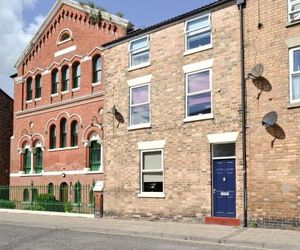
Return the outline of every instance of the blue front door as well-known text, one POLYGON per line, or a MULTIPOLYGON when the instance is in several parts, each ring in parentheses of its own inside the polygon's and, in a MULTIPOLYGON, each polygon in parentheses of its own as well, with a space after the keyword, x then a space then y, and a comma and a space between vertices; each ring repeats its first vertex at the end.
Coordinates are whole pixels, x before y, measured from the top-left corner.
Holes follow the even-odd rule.
POLYGON ((213 203, 214 211, 214 217, 236 217, 236 190, 235 163, 235 159, 226 159, 218 160, 213 160, 213 197, 214 205, 213 203))

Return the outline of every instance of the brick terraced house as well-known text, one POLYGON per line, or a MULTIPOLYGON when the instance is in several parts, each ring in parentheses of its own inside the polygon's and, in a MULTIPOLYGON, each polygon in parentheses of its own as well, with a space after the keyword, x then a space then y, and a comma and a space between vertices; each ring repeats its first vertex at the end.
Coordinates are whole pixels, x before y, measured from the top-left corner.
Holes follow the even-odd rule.
POLYGON ((252 67, 257 64, 263 64, 264 70, 262 75, 265 79, 258 84, 253 84, 251 80, 247 80, 247 101, 248 117, 247 121, 248 173, 248 203, 249 217, 259 224, 275 226, 300 226, 300 128, 299 124, 300 118, 300 23, 300 1, 288 0, 275 1, 269 0, 249 0, 245 9, 245 61, 246 75, 250 72, 252 67), (274 111, 279 115, 277 121, 273 129, 264 128, 261 124, 263 117, 268 113, 274 111), (272 143, 275 135, 276 140, 272 143))
POLYGON ((150 27, 132 33, 104 45, 104 57, 109 59, 105 66, 106 91, 105 102, 105 114, 112 108, 124 117, 124 124, 120 124, 113 114, 104 116, 105 130, 105 171, 104 210, 106 214, 113 215, 156 218, 165 217, 174 219, 193 220, 205 219, 210 222, 216 217, 229 218, 230 224, 239 224, 243 217, 243 189, 241 93, 240 62, 240 18, 239 9, 235 1, 217 1, 213 3, 150 27))
POLYGON ((106 126, 104 145, 106 151, 105 162, 105 197, 104 210, 106 214, 134 217, 185 219, 202 219, 207 223, 218 223, 236 225, 260 224, 284 227, 299 226, 300 218, 300 171, 299 114, 300 86, 299 81, 300 49, 299 26, 300 14, 299 1, 288 0, 280 1, 238 0, 234 1, 215 1, 211 4, 147 28, 139 30, 104 45, 104 56, 110 59, 106 66, 105 74, 106 84, 105 111, 113 110, 116 115, 104 116, 106 126), (278 117, 277 123, 262 125, 263 117, 269 113, 268 117, 278 117), (121 113, 124 119, 124 125, 118 122, 121 113))
MULTIPOLYGON (((9 96, 1 89, 0 90, 0 131, 1 136, 0 143, 0 186, 3 185, 8 185, 9 183, 10 160, 10 137, 12 136, 13 130, 13 99, 9 96)), ((1 197, 1 192, 0 195, 1 197)))
MULTIPOLYGON (((127 34, 128 21, 119 17, 71 0, 58 0, 43 23, 16 63, 17 75, 14 79, 15 100, 14 107, 14 135, 12 141, 12 148, 10 182, 11 186, 48 185, 49 191, 55 186, 59 186, 66 192, 58 194, 61 201, 70 200, 68 187, 72 186, 91 185, 103 180, 103 105, 104 93, 103 70, 104 65, 101 45, 127 34)), ((24 190, 23 201, 29 200, 28 190, 24 190)))

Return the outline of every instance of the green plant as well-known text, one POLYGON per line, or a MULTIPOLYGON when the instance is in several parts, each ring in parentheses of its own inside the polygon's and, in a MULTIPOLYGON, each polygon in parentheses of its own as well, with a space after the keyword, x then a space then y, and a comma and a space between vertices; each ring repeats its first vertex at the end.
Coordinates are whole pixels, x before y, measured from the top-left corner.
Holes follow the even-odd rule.
POLYGON ((73 210, 73 206, 71 202, 70 201, 64 204, 64 210, 67 212, 71 212, 73 210))
POLYGON ((252 221, 251 220, 250 225, 252 228, 257 228, 258 227, 258 223, 256 221, 252 221))
POLYGON ((16 205, 15 204, 13 201, 4 200, 0 200, 0 208, 15 209, 16 205))
POLYGON ((54 195, 50 194, 41 194, 36 198, 35 203, 33 206, 34 209, 30 209, 32 210, 45 211, 64 212, 65 211, 63 203, 57 200, 56 199, 54 195))
POLYGON ((123 16, 125 15, 121 12, 117 12, 115 15, 121 18, 125 17, 123 16))

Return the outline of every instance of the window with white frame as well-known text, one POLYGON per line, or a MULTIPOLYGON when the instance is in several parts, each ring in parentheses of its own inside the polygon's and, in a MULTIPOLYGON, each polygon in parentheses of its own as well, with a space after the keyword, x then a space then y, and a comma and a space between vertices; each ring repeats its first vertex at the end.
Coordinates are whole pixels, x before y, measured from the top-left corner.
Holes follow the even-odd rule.
POLYGON ((187 21, 185 26, 186 40, 186 51, 203 47, 211 45, 212 40, 211 29, 211 16, 212 15, 208 14, 203 16, 190 20, 187 21))
POLYGON ((290 102, 292 103, 296 102, 300 102, 300 48, 298 48, 290 50, 290 102))
POLYGON ((211 69, 207 69, 209 70, 205 70, 191 73, 186 75, 186 117, 208 115, 212 113, 212 107, 211 84, 211 69))
POLYGON ((141 125, 146 124, 150 124, 150 89, 149 91, 150 86, 149 84, 145 84, 143 85, 135 86, 130 88, 130 126, 141 125))
POLYGON ((129 46, 130 60, 130 67, 135 67, 144 65, 150 62, 150 54, 149 47, 150 49, 149 42, 149 36, 145 36, 147 37, 144 37, 131 41, 129 46))
POLYGON ((141 153, 141 193, 162 193, 164 192, 163 183, 164 178, 163 169, 163 150, 142 150, 141 153))
POLYGON ((289 22, 294 22, 292 21, 300 20, 300 0, 288 0, 289 6, 288 5, 289 15, 289 22))

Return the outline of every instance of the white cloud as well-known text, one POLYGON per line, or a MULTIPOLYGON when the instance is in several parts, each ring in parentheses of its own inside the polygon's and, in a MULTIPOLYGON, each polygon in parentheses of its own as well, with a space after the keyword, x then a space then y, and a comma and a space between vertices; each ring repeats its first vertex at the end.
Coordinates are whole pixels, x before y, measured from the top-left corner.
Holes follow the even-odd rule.
POLYGON ((41 16, 37 16, 32 23, 26 24, 23 18, 23 13, 25 8, 34 8, 38 0, 9 0, 5 1, 1 1, 0 16, 0 56, 1 60, 0 67, 0 88, 1 88, 10 95, 13 96, 13 80, 8 76, 12 74, 16 71, 13 67, 16 60, 20 54, 26 46, 44 19, 45 18, 41 16))

